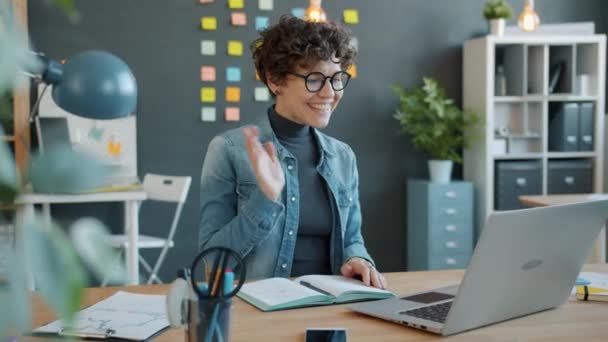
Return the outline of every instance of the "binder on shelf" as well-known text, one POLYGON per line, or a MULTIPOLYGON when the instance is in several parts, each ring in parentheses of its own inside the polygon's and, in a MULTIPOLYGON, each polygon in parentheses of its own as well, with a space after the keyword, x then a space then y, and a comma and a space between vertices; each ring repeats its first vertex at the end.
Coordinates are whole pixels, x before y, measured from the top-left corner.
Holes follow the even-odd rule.
POLYGON ((566 151, 578 151, 579 119, 579 103, 561 103, 556 106, 555 112, 550 115, 549 130, 549 149, 552 151, 557 151, 561 152, 566 151))
POLYGON ((593 103, 589 102, 579 103, 579 120, 578 149, 580 151, 594 151, 593 140, 593 103))

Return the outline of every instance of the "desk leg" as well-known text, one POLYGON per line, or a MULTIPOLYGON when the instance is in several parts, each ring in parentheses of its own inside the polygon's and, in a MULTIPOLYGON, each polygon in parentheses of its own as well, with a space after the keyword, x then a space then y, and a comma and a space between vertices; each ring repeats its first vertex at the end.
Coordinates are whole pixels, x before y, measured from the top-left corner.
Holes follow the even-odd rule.
MULTIPOLYGON (((24 233, 22 230, 27 219, 34 216, 34 204, 22 204, 24 205, 19 205, 16 214, 15 238, 15 242, 16 254, 25 261, 26 264, 29 264, 29 260, 25 260, 27 256, 25 249, 24 233)), ((27 286, 28 290, 32 291, 36 291, 35 280, 32 272, 28 272, 27 277, 27 286)))
POLYGON ((139 221, 139 201, 135 200, 125 201, 125 233, 128 237, 128 245, 125 252, 126 258, 127 279, 128 285, 139 285, 139 274, 138 251, 139 221))

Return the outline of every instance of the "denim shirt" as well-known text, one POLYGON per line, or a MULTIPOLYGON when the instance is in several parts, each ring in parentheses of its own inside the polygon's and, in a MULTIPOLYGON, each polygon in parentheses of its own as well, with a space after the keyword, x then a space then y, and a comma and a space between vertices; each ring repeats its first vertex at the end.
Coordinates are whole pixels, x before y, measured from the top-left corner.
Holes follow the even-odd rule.
MULTIPOLYGON (((278 201, 269 200, 258 186, 247 153, 244 140, 240 129, 233 129, 213 138, 209 145, 202 169, 200 189, 201 213, 199 231, 199 246, 201 250, 217 246, 228 247, 239 253, 246 262, 248 279, 290 276, 299 220, 299 188, 296 158, 279 143, 270 125, 268 117, 264 115, 257 123, 262 143, 270 141, 275 145, 285 177, 285 186, 278 201)), ((325 181, 331 194, 331 204, 334 220, 332 231, 330 253, 331 269, 334 274, 339 274, 341 265, 350 258, 360 257, 374 263, 365 248, 361 230, 361 214, 358 189, 358 174, 354 152, 348 145, 313 129, 320 150, 317 170, 325 181)))

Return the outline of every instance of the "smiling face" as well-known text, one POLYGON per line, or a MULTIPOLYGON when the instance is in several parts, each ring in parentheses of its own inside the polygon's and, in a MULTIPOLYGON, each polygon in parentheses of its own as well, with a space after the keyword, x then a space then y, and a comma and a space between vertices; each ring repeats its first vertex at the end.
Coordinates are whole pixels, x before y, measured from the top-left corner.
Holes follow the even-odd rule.
MULTIPOLYGON (((338 91, 334 91, 330 83, 329 79, 325 80, 322 88, 319 92, 313 93, 307 90, 305 79, 288 73, 282 83, 275 83, 268 79, 268 83, 271 89, 276 96, 276 102, 275 109, 277 113, 294 122, 304 125, 308 125, 315 128, 323 128, 328 125, 331 115, 337 106, 343 96, 344 90, 338 91)), ((292 72, 302 75, 307 75, 312 72, 319 72, 326 76, 331 76, 342 69, 340 64, 329 60, 319 62, 315 65, 309 68, 296 67, 292 72)))

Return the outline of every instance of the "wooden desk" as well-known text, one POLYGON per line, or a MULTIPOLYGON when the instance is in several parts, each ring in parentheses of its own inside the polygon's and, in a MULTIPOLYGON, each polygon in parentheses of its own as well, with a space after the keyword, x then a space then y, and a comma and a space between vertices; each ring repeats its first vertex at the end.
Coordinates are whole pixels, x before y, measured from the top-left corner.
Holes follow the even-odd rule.
MULTIPOLYGON (((24 218, 34 213, 34 205, 38 204, 42 205, 44 218, 50 223, 51 218, 50 205, 62 203, 88 203, 111 202, 124 202, 125 215, 124 218, 124 231, 130 241, 125 250, 126 260, 127 280, 129 285, 134 285, 139 284, 139 253, 138 246, 139 224, 139 207, 141 202, 147 198, 146 192, 142 190, 132 190, 130 191, 123 191, 103 192, 80 194, 41 194, 37 193, 25 194, 20 195, 15 201, 18 206, 18 221, 23 222, 24 218)), ((16 239, 16 245, 19 246, 20 233, 17 230, 16 239)), ((35 289, 34 279, 31 279, 30 289, 35 289)))
MULTIPOLYGON (((439 336, 359 314, 347 309, 348 304, 264 313, 237 298, 234 303, 231 327, 231 341, 304 341, 304 332, 307 327, 343 327, 347 329, 349 342, 360 341, 417 341, 440 340, 439 336)), ((521 341, 540 340, 556 342, 561 341, 606 341, 608 334, 608 303, 600 302, 581 302, 570 298, 565 304, 555 309, 462 333, 448 338, 457 341, 521 341)), ((386 274, 391 290, 401 294, 454 284, 460 281, 464 273, 462 269, 441 271, 390 273, 386 274)), ((168 285, 139 286, 87 289, 84 306, 90 305, 109 296, 119 290, 123 290, 142 293, 167 293, 168 285)), ((33 304, 33 326, 37 327, 54 319, 47 308, 39 299, 35 298, 33 304)), ((176 329, 170 329, 151 341, 158 342, 185 342, 183 331, 176 329)), ((608 265, 587 265, 584 271, 603 272, 608 273, 608 265)), ((20 341, 50 341, 46 337, 25 337, 20 341)))
MULTIPOLYGON (((564 194, 562 195, 536 195, 520 196, 519 199, 523 204, 531 207, 546 206, 567 204, 578 203, 588 201, 595 199, 608 199, 608 194, 564 194)), ((606 227, 600 233, 596 241, 591 254, 588 259, 588 262, 593 263, 606 263, 606 227)))

